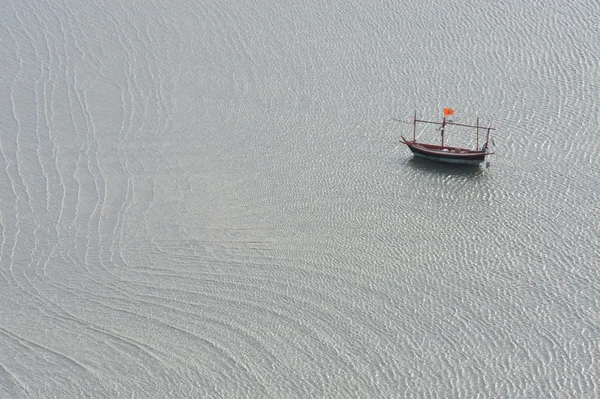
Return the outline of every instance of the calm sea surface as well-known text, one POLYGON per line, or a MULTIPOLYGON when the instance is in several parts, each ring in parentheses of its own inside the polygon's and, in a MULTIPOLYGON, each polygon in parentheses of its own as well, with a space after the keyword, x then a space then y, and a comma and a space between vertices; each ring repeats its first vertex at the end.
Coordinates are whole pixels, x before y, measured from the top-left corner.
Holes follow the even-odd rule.
MULTIPOLYGON (((217 0, 4 0, 0 23, 0 398, 168 398, 600 398, 600 48, 598 44, 600 3, 595 0, 370 1, 358 0, 232 2, 217 0), (455 108, 455 122, 493 124, 496 149, 489 168, 451 167, 415 160, 398 139, 412 134, 411 126, 393 121, 417 116, 438 121, 444 106, 455 108)), ((475 146, 473 133, 453 128, 447 135, 448 144, 475 146)), ((432 124, 416 132, 424 140, 440 139, 432 124)))

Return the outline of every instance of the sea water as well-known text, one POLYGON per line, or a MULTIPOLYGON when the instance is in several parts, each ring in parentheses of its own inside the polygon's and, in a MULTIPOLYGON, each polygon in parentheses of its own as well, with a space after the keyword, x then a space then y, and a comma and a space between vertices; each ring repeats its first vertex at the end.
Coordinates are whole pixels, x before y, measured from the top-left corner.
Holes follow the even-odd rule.
MULTIPOLYGON (((0 19, 0 346, 0 398, 91 397, 326 398, 592 398, 600 396, 600 172, 599 42, 600 3, 593 1, 402 1, 330 0, 320 3, 262 0, 257 2, 121 0, 5 0, 0 19), (455 109, 454 122, 492 126, 496 152, 488 169, 451 166, 414 159, 399 137, 413 135, 412 126, 394 121, 413 117, 439 121, 445 106, 455 109)), ((476 146, 474 131, 454 127, 445 133, 448 145, 476 146)), ((437 142, 440 134, 432 124, 416 131, 419 139, 437 142)))

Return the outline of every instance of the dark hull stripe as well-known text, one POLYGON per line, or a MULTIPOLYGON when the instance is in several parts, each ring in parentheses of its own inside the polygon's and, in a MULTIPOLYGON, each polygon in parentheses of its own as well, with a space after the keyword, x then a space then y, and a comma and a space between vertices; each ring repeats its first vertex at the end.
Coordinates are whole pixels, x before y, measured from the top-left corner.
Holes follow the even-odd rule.
POLYGON ((482 160, 471 160, 459 159, 441 158, 423 154, 420 154, 414 153, 414 155, 421 158, 425 158, 430 160, 435 161, 447 163, 459 164, 472 165, 478 165, 482 163, 482 160))
POLYGON ((408 146, 414 155, 425 158, 442 162, 463 164, 467 164, 476 165, 482 163, 485 159, 485 154, 477 154, 467 155, 469 154, 460 155, 452 153, 447 154, 440 154, 437 152, 433 152, 423 151, 417 148, 408 146))

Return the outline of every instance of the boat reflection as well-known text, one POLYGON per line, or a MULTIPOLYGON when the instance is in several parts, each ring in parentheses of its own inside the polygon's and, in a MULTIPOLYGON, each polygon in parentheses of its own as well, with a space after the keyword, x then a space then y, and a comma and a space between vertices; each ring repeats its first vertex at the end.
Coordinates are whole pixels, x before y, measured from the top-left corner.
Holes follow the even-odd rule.
POLYGON ((479 176, 483 174, 485 169, 483 166, 475 165, 465 165, 444 163, 417 157, 413 157, 407 161, 407 165, 412 168, 423 172, 432 173, 443 175, 463 176, 467 177, 472 176, 479 176))

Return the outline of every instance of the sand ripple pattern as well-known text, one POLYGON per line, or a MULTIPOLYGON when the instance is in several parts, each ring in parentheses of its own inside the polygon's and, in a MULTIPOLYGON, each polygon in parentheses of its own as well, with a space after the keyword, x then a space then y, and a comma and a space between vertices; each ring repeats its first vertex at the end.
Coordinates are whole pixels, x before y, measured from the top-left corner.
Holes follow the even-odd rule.
MULTIPOLYGON (((590 1, 443 2, 438 0, 387 2, 333 0, 322 4, 298 2, 157 1, 51 0, 44 2, 8 0, 0 17, 1 62, 0 138, 0 397, 24 398, 69 397, 287 397, 405 397, 409 398, 538 397, 599 397, 600 235, 599 48, 594 40, 600 21, 600 4, 590 1), (445 167, 413 159, 397 140, 411 128, 391 121, 413 112, 434 120, 443 106, 455 107, 457 121, 495 124, 497 152, 490 169, 445 167)), ((473 139, 458 131, 448 137, 455 144, 474 145, 473 139)), ((417 131, 419 137, 438 138, 430 128, 417 131)))

